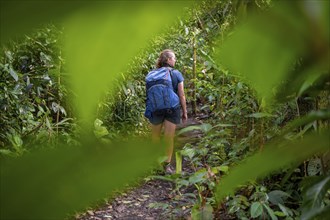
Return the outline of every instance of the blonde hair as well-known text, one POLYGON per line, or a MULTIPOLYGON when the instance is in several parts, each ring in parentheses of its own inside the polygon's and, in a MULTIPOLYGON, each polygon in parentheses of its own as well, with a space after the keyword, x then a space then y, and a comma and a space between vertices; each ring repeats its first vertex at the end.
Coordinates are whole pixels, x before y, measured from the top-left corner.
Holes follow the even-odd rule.
POLYGON ((164 50, 160 53, 160 54, 156 64, 157 69, 158 68, 160 68, 166 65, 168 65, 167 60, 173 56, 172 54, 174 54, 174 51, 170 49, 166 49, 164 50))

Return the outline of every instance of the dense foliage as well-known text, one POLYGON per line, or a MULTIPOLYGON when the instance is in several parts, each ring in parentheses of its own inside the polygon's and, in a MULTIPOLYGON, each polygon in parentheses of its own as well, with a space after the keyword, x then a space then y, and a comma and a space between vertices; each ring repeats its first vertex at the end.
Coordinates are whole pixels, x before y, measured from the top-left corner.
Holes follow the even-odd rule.
MULTIPOLYGON (((122 79, 118 80, 118 92, 106 97, 107 101, 103 102, 100 109, 102 120, 106 122, 110 129, 115 124, 113 132, 119 132, 125 135, 145 130, 146 121, 143 115, 144 109, 145 89, 144 78, 148 71, 155 68, 155 64, 159 54, 163 49, 170 48, 174 49, 178 60, 175 68, 181 71, 185 78, 185 86, 188 103, 192 105, 198 101, 202 108, 198 111, 208 112, 216 109, 220 110, 222 104, 219 95, 222 88, 215 86, 219 83, 225 86, 227 80, 224 72, 217 67, 211 56, 215 39, 219 34, 224 35, 230 24, 235 22, 234 8, 230 2, 218 2, 208 1, 201 3, 199 10, 186 10, 187 16, 178 20, 172 27, 165 27, 169 30, 162 35, 154 38, 150 43, 150 47, 146 49, 129 64, 130 68, 128 72, 123 75, 122 79), (195 56, 195 60, 192 58, 194 53, 199 54, 195 56), (134 124, 133 131, 130 129, 134 124)), ((228 103, 229 98, 223 102, 228 103)))
MULTIPOLYGON (((279 91, 277 104, 270 109, 265 99, 257 97, 255 91, 238 76, 230 72, 212 59, 216 38, 221 43, 226 36, 231 33, 232 28, 237 22, 237 17, 247 17, 246 10, 260 11, 272 6, 268 3, 238 1, 233 3, 228 2, 214 3, 207 2, 201 5, 199 9, 189 11, 189 20, 179 20, 177 26, 171 27, 167 35, 156 38, 149 49, 134 62, 131 72, 135 83, 128 83, 127 87, 123 86, 122 95, 127 99, 119 99, 130 106, 120 107, 126 111, 118 111, 117 114, 139 112, 136 116, 142 117, 143 107, 132 103, 131 97, 144 97, 143 77, 153 66, 160 50, 167 48, 175 48, 178 59, 177 68, 182 71, 186 79, 185 83, 191 116, 200 117, 204 114, 210 115, 209 122, 200 127, 192 127, 185 130, 201 129, 206 133, 204 138, 196 145, 186 144, 182 150, 177 152, 179 162, 182 155, 197 172, 191 176, 172 176, 166 180, 175 182, 179 195, 178 199, 190 201, 185 205, 192 207, 192 217, 215 215, 219 216, 224 210, 233 218, 245 219, 252 218, 267 218, 275 219, 280 218, 293 219, 300 215, 307 218, 326 212, 329 208, 329 193, 326 191, 329 181, 326 177, 329 171, 327 156, 319 155, 311 158, 300 165, 289 168, 285 168, 261 180, 255 180, 241 187, 237 194, 227 198, 223 206, 217 206, 215 199, 215 183, 221 181, 221 175, 228 172, 228 168, 233 166, 257 151, 262 151, 265 145, 272 140, 282 136, 292 141, 300 139, 310 132, 326 130, 330 124, 322 119, 328 119, 329 101, 329 82, 322 71, 318 81, 313 82, 314 87, 308 86, 310 78, 303 82, 298 75, 291 74, 288 80, 292 82, 292 77, 297 77, 295 82, 300 81, 297 85, 285 88, 279 91), (306 191, 315 189, 322 183, 319 189, 322 193, 313 198, 306 191), (299 123, 298 128, 287 123, 303 117, 307 122, 299 123), (316 199, 323 202, 318 203, 320 210, 306 201, 316 199), (295 87, 301 88, 299 92, 292 96, 295 87), (191 193, 187 189, 191 189, 195 196, 191 197, 191 193), (312 111, 318 111, 316 118, 312 111), (131 96, 132 90, 135 94, 131 96), (286 94, 287 98, 283 99, 286 94)), ((295 68, 295 73, 299 73, 306 66, 299 56, 295 68)), ((164 206, 167 212, 175 213, 180 207, 172 207, 164 206)), ((162 207, 161 204, 155 204, 156 207, 162 207)))
MULTIPOLYGON (((188 176, 178 174, 162 178, 175 183, 176 187, 177 199, 185 198, 194 220, 201 216, 222 218, 225 212, 227 218, 237 219, 295 219, 300 216, 310 220, 329 211, 329 155, 318 153, 302 162, 293 160, 289 148, 282 149, 283 157, 288 154, 291 167, 286 164, 279 169, 269 169, 263 178, 249 179, 232 194, 218 200, 219 191, 218 186, 224 175, 230 176, 232 167, 239 165, 241 161, 259 152, 265 152, 265 159, 278 151, 266 151, 272 147, 291 145, 295 149, 295 141, 301 141, 302 149, 311 148, 302 141, 312 133, 329 132, 329 68, 324 74, 323 63, 311 57, 295 57, 290 66, 293 70, 290 75, 283 79, 282 86, 278 91, 275 104, 270 107, 268 100, 259 96, 257 87, 247 81, 239 72, 226 67, 229 61, 215 60, 214 55, 227 37, 231 38, 240 22, 254 12, 261 13, 273 8, 271 1, 205 1, 195 8, 186 10, 187 16, 179 19, 175 25, 167 28, 169 32, 150 41, 150 47, 144 50, 129 64, 130 68, 116 83, 118 89, 106 95, 103 101, 99 103, 97 119, 94 124, 96 137, 108 142, 134 136, 147 136, 149 131, 147 122, 143 115, 144 111, 145 89, 144 78, 147 72, 153 68, 160 50, 171 48, 175 50, 178 60, 176 68, 183 73, 190 117, 205 118, 204 124, 184 129, 180 134, 197 128, 204 132, 203 138, 197 144, 186 143, 176 154, 177 163, 185 161, 196 171, 188 176), (310 66, 321 73, 314 77, 306 77, 305 69, 310 66), (287 86, 294 81, 294 87, 287 86)), ((72 113, 66 99, 68 92, 62 81, 65 77, 64 64, 60 46, 61 32, 54 25, 38 31, 35 36, 28 37, 5 48, 1 57, 0 118, 0 146, 2 155, 20 155, 38 140, 44 143, 54 143, 64 136, 66 142, 73 141, 75 133, 72 113)), ((316 53, 313 46, 315 42, 311 38, 309 54, 316 53)), ((179 207, 167 207, 164 211, 174 213, 179 207)), ((262 171, 262 167, 254 167, 255 172, 262 171)), ((321 52, 320 59, 329 56, 321 52)), ((328 41, 323 39, 320 44, 324 46, 328 41)), ((264 167, 272 166, 271 162, 264 167)), ((253 167, 247 163, 246 167, 253 167)))
POLYGON ((26 36, 22 39, 15 42, 12 42, 3 49, 0 66, 1 70, 0 105, 1 105, 0 128, 0 145, 2 154, 21 154, 38 141, 52 145, 57 141, 59 132, 64 137, 70 138, 72 126, 69 122, 72 121, 70 108, 67 104, 66 96, 68 92, 63 83, 65 77, 64 64, 61 48, 61 42, 62 32, 53 25, 49 26, 39 30, 32 36, 26 36))

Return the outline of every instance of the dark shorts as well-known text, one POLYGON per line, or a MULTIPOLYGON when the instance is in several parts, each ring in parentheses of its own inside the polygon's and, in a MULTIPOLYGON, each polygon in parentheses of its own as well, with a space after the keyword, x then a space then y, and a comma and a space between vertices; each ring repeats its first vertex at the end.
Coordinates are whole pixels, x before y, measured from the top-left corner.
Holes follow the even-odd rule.
POLYGON ((165 119, 166 120, 175 124, 180 124, 181 120, 181 114, 180 105, 179 107, 168 109, 159 110, 155 112, 154 111, 149 119, 150 123, 154 124, 152 125, 157 125, 163 123, 165 119))

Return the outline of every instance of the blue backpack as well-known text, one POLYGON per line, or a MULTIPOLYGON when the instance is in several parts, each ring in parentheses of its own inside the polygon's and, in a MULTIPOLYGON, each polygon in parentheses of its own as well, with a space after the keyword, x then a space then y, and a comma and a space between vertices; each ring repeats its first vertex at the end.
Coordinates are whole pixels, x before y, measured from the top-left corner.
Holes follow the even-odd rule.
POLYGON ((145 79, 146 81, 146 87, 147 95, 145 117, 150 118, 153 112, 159 111, 159 110, 175 108, 179 106, 179 99, 178 95, 174 92, 173 87, 172 73, 170 68, 164 67, 152 71, 148 73, 145 79))

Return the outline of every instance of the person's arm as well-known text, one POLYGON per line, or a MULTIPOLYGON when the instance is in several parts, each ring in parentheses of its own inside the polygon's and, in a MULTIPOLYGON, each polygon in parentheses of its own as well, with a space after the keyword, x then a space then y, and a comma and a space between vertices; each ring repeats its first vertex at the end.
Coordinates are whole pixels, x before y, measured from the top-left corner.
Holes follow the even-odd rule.
POLYGON ((184 91, 184 87, 183 82, 180 82, 178 85, 178 94, 180 101, 180 102, 182 109, 182 118, 183 122, 187 120, 188 116, 187 118, 187 115, 186 100, 184 91))

